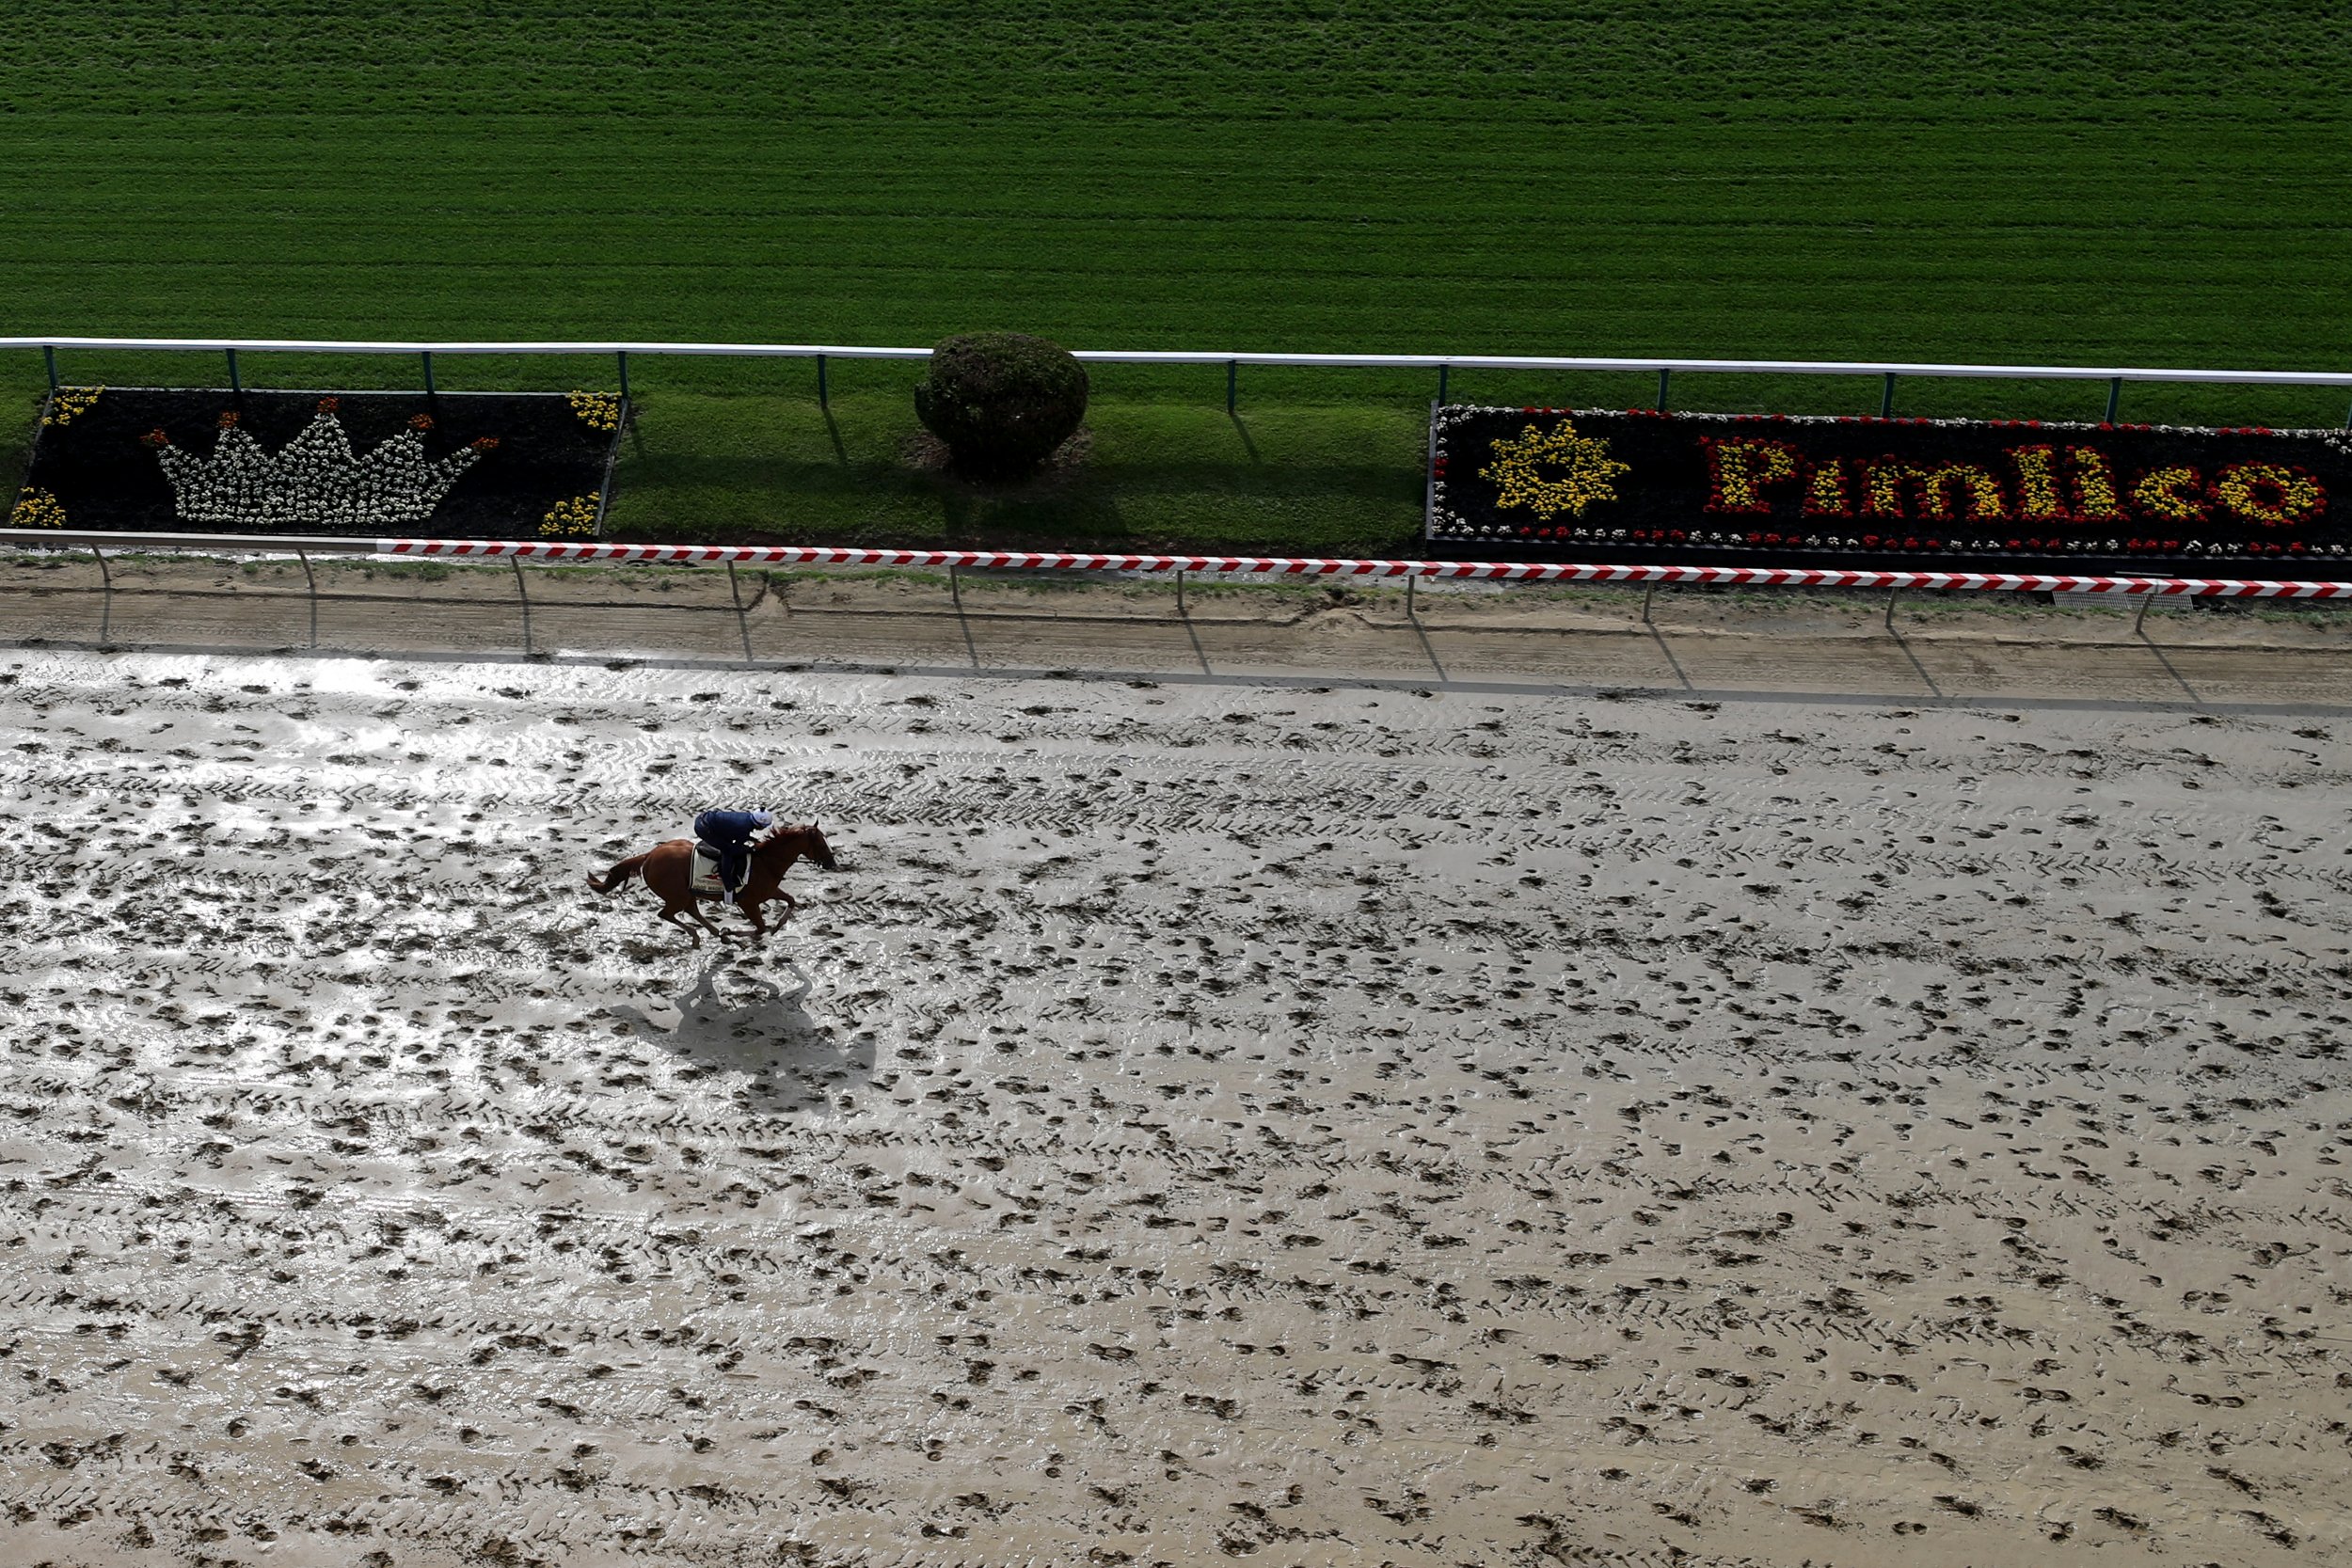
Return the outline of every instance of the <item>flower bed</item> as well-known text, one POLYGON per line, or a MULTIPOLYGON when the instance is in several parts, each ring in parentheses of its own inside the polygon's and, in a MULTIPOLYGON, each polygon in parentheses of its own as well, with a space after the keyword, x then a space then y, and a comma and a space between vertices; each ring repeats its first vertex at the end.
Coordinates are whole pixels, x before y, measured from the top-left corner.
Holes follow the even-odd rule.
POLYGON ((596 536, 627 404, 610 394, 350 393, 59 388, 44 405, 27 472, 10 515, 12 526, 103 531, 352 536, 412 533, 497 539, 596 536))
POLYGON ((2070 572, 2190 571, 2352 576, 2352 433, 2072 423, 1867 419, 1445 406, 1434 413, 1427 539, 1440 553, 1505 559, 1702 560, 1730 563, 1931 564, 1954 569, 2015 571, 2042 562, 2070 572))

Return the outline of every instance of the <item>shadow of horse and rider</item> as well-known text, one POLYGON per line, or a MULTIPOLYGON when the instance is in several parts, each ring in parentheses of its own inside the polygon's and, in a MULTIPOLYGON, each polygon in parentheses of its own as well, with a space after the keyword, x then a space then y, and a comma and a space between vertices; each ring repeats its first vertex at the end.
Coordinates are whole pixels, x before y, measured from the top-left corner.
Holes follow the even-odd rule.
POLYGON ((813 1017, 803 1006, 813 983, 795 964, 786 964, 788 983, 731 968, 730 955, 716 952, 703 962, 689 990, 674 1000, 675 1023, 644 1006, 608 1003, 604 1011, 627 1024, 632 1033, 706 1069, 748 1077, 750 1094, 769 1112, 801 1111, 826 1106, 837 1089, 869 1080, 875 1064, 875 1045, 870 1036, 843 1043, 834 1027, 813 1017))

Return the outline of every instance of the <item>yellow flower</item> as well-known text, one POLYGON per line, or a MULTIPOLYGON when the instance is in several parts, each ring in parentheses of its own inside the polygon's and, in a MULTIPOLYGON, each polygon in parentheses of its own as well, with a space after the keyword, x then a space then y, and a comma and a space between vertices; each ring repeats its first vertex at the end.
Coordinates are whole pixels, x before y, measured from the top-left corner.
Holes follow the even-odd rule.
POLYGON ((51 412, 43 416, 40 422, 44 427, 69 425, 74 418, 95 406, 105 388, 103 385, 96 388, 62 387, 56 388, 51 399, 51 412))
POLYGON ((1607 439, 1579 436, 1571 421, 1563 418, 1549 433, 1529 424, 1519 436, 1492 442, 1495 462, 1479 473, 1498 485, 1497 508, 1527 506, 1547 521, 1562 511, 1580 518, 1590 506, 1618 499, 1611 480, 1630 470, 1630 465, 1609 457, 1607 439), (1547 477, 1546 469, 1558 469, 1557 477, 1547 477))
POLYGON ((599 492, 573 498, 560 502, 544 515, 540 528, 541 536, 550 538, 595 537, 601 497, 599 492))
POLYGON ((66 511, 54 494, 43 489, 32 488, 26 490, 15 503, 10 515, 10 526, 16 528, 64 528, 68 521, 66 511))
POLYGON ((593 430, 610 434, 619 429, 620 403, 615 394, 574 390, 568 394, 568 400, 577 417, 593 430))

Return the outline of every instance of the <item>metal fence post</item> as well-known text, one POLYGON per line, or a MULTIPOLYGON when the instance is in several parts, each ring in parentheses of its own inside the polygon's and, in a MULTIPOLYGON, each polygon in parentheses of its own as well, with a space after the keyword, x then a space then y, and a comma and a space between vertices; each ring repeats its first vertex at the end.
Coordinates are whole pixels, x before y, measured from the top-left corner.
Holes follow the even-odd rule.
POLYGON ((92 546, 91 552, 101 569, 103 584, 107 590, 111 590, 111 574, 103 551, 100 547, 92 546))
POLYGON ((1186 616, 1185 583, 1185 573, 1180 569, 1176 574, 1176 594, 1180 616, 1186 616))
POLYGON ((297 548, 295 553, 305 571, 310 596, 315 601, 317 592, 314 573, 306 552, 297 548))
POLYGON ((1406 609, 1408 620, 1417 618, 1416 592, 1419 573, 1407 575, 1406 609))
POLYGON ((1227 412, 1231 415, 1236 412, 1237 393, 1237 361, 1230 359, 1227 363, 1228 372, 1226 393, 1227 412))
POLYGON ((829 395, 827 363, 826 356, 820 353, 816 356, 816 362, 818 376, 818 390, 820 408, 829 408, 829 395))
POLYGON ((1883 390, 1881 419, 1892 418, 1895 386, 1897 377, 1895 372, 1884 372, 1883 390))
POLYGON ((1652 578, 1646 583, 1641 616, 1642 624, 1648 625, 1652 623, 1652 610, 1656 588, 1656 579, 1652 578))
POLYGON ((1901 592, 1900 587, 1890 589, 1883 618, 1883 625, 1889 631, 1893 630, 1893 616, 1901 592))
POLYGON ((956 564, 950 563, 949 572, 951 598, 958 611, 961 612, 962 608, 961 599, 959 568, 956 564))
POLYGON ((527 591, 520 554, 515 554, 508 557, 516 580, 519 606, 521 616, 525 657, 535 657, 532 611, 527 591))
POLYGON ((626 351, 618 351, 616 355, 620 398, 627 400, 630 396, 628 363, 628 355, 626 351))
POLYGON ((428 397, 437 396, 433 365, 433 357, 430 351, 424 351, 421 355, 423 376, 428 397))
POLYGON ((2108 396, 2105 417, 2105 422, 2111 424, 2116 421, 2120 401, 2120 396, 2122 381, 2120 375, 2110 380, 2108 396))
POLYGON ((2150 600, 2153 597, 2153 592, 2142 592, 2134 623, 2134 635, 2141 635, 2141 631, 2150 600))
POLYGON ((44 345, 43 350, 50 390, 54 393, 57 390, 59 383, 55 346, 44 345))
POLYGON ((237 350, 233 347, 226 350, 227 366, 233 394, 241 397, 242 387, 237 350))
POLYGON ((1668 409, 1669 389, 1671 368, 1661 367, 1659 372, 1659 388, 1656 407, 1659 412, 1663 413, 1668 409))

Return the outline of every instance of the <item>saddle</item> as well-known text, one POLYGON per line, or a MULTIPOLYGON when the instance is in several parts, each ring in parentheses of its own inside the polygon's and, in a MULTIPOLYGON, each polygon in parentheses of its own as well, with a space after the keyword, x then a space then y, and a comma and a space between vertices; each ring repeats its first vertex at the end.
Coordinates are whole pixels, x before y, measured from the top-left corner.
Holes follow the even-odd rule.
POLYGON ((697 841, 693 847, 693 861, 690 890, 698 897, 721 897, 724 891, 721 877, 719 856, 708 846, 697 841))

